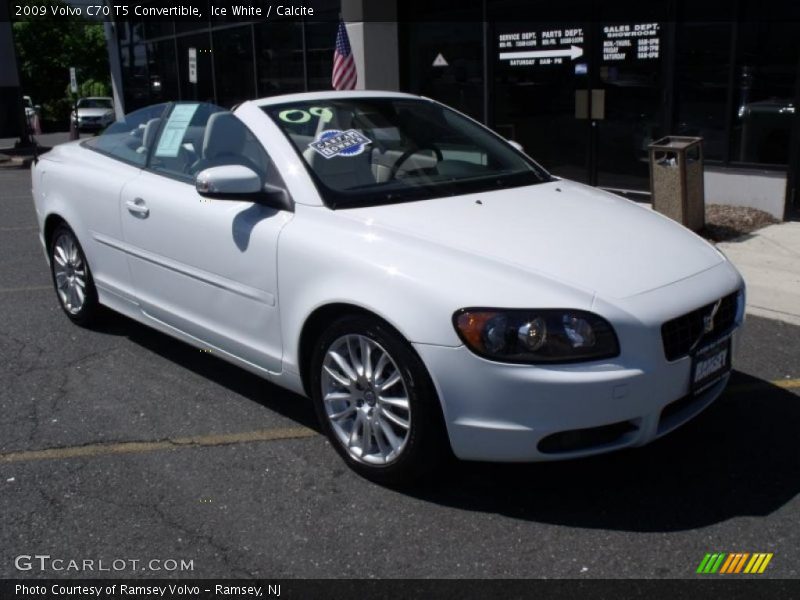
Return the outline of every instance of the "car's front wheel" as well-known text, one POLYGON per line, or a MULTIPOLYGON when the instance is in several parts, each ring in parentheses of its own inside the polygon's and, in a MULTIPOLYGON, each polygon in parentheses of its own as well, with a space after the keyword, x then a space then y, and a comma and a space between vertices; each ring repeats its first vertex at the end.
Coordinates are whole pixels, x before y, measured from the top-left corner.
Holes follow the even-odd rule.
POLYGON ((97 318, 100 308, 95 287, 89 266, 83 251, 73 232, 67 225, 62 223, 56 227, 51 238, 50 247, 50 262, 52 279, 60 305, 69 318, 77 324, 86 326, 92 323, 97 318))
POLYGON ((438 399, 426 369, 410 345, 392 329, 377 319, 361 315, 344 317, 334 323, 322 334, 315 347, 311 363, 311 393, 320 422, 334 447, 353 469, 368 478, 383 483, 395 484, 406 483, 430 472, 447 454, 438 399))

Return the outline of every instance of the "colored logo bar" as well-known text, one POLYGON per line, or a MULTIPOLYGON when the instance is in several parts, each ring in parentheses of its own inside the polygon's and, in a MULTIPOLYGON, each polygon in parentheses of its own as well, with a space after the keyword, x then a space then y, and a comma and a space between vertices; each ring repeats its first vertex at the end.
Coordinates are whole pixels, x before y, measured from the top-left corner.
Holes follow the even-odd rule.
POLYGON ((760 574, 764 572, 767 566, 773 557, 773 553, 707 553, 699 565, 696 572, 700 574, 736 574, 740 573, 751 574, 760 574))

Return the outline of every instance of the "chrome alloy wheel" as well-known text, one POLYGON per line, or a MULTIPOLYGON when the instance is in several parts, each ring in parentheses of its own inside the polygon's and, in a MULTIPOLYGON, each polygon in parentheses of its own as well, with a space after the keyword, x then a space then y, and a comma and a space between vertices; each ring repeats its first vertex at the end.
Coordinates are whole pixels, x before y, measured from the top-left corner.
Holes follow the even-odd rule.
POLYGON ((57 238, 53 246, 52 258, 54 262, 53 269, 57 292, 62 305, 70 314, 74 315, 80 312, 86 300, 87 275, 85 262, 73 237, 66 232, 57 238))
POLYGON ((411 426, 411 411, 406 383, 396 363, 385 349, 371 338, 356 334, 349 334, 336 339, 328 349, 322 365, 321 381, 323 405, 329 422, 342 445, 355 460, 372 465, 387 465, 400 456, 408 440, 411 426))

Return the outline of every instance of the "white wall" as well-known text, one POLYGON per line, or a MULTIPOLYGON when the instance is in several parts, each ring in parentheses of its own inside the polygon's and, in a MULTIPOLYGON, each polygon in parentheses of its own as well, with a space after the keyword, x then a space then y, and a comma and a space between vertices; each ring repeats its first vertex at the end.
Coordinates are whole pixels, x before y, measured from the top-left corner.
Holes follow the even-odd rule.
POLYGON ((704 178, 706 204, 718 204, 753 207, 769 213, 779 219, 783 219, 786 189, 786 174, 781 172, 766 171, 751 169, 725 169, 706 166, 704 178))
POLYGON ((358 74, 357 89, 388 90, 394 91, 399 90, 399 58, 397 26, 397 22, 351 22, 346 24, 348 35, 358 74))

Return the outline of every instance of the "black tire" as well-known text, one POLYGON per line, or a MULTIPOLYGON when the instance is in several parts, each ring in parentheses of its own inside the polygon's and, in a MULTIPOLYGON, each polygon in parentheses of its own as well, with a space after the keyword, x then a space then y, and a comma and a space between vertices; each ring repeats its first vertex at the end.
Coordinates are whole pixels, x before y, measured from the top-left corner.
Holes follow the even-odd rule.
POLYGON ((319 421, 331 444, 350 467, 365 478, 386 485, 405 485, 423 479, 435 471, 445 459, 452 457, 437 394, 426 368, 409 343, 392 328, 376 318, 366 315, 344 316, 331 324, 321 335, 314 346, 310 364, 310 392, 319 421), (323 366, 325 358, 331 346, 343 337, 350 335, 365 336, 379 345, 389 354, 402 375, 410 407, 410 429, 404 446, 397 456, 387 464, 368 464, 353 456, 338 437, 327 414, 323 399, 323 366))
POLYGON ((88 262, 80 244, 71 228, 64 223, 60 223, 54 230, 49 242, 49 253, 51 277, 59 304, 66 315, 75 324, 85 327, 98 323, 101 307, 99 303, 96 289, 88 262), (57 263, 56 250, 61 240, 68 240, 75 245, 77 258, 76 265, 83 266, 84 278, 84 300, 78 309, 71 308, 63 298, 58 286, 56 273, 57 263))

